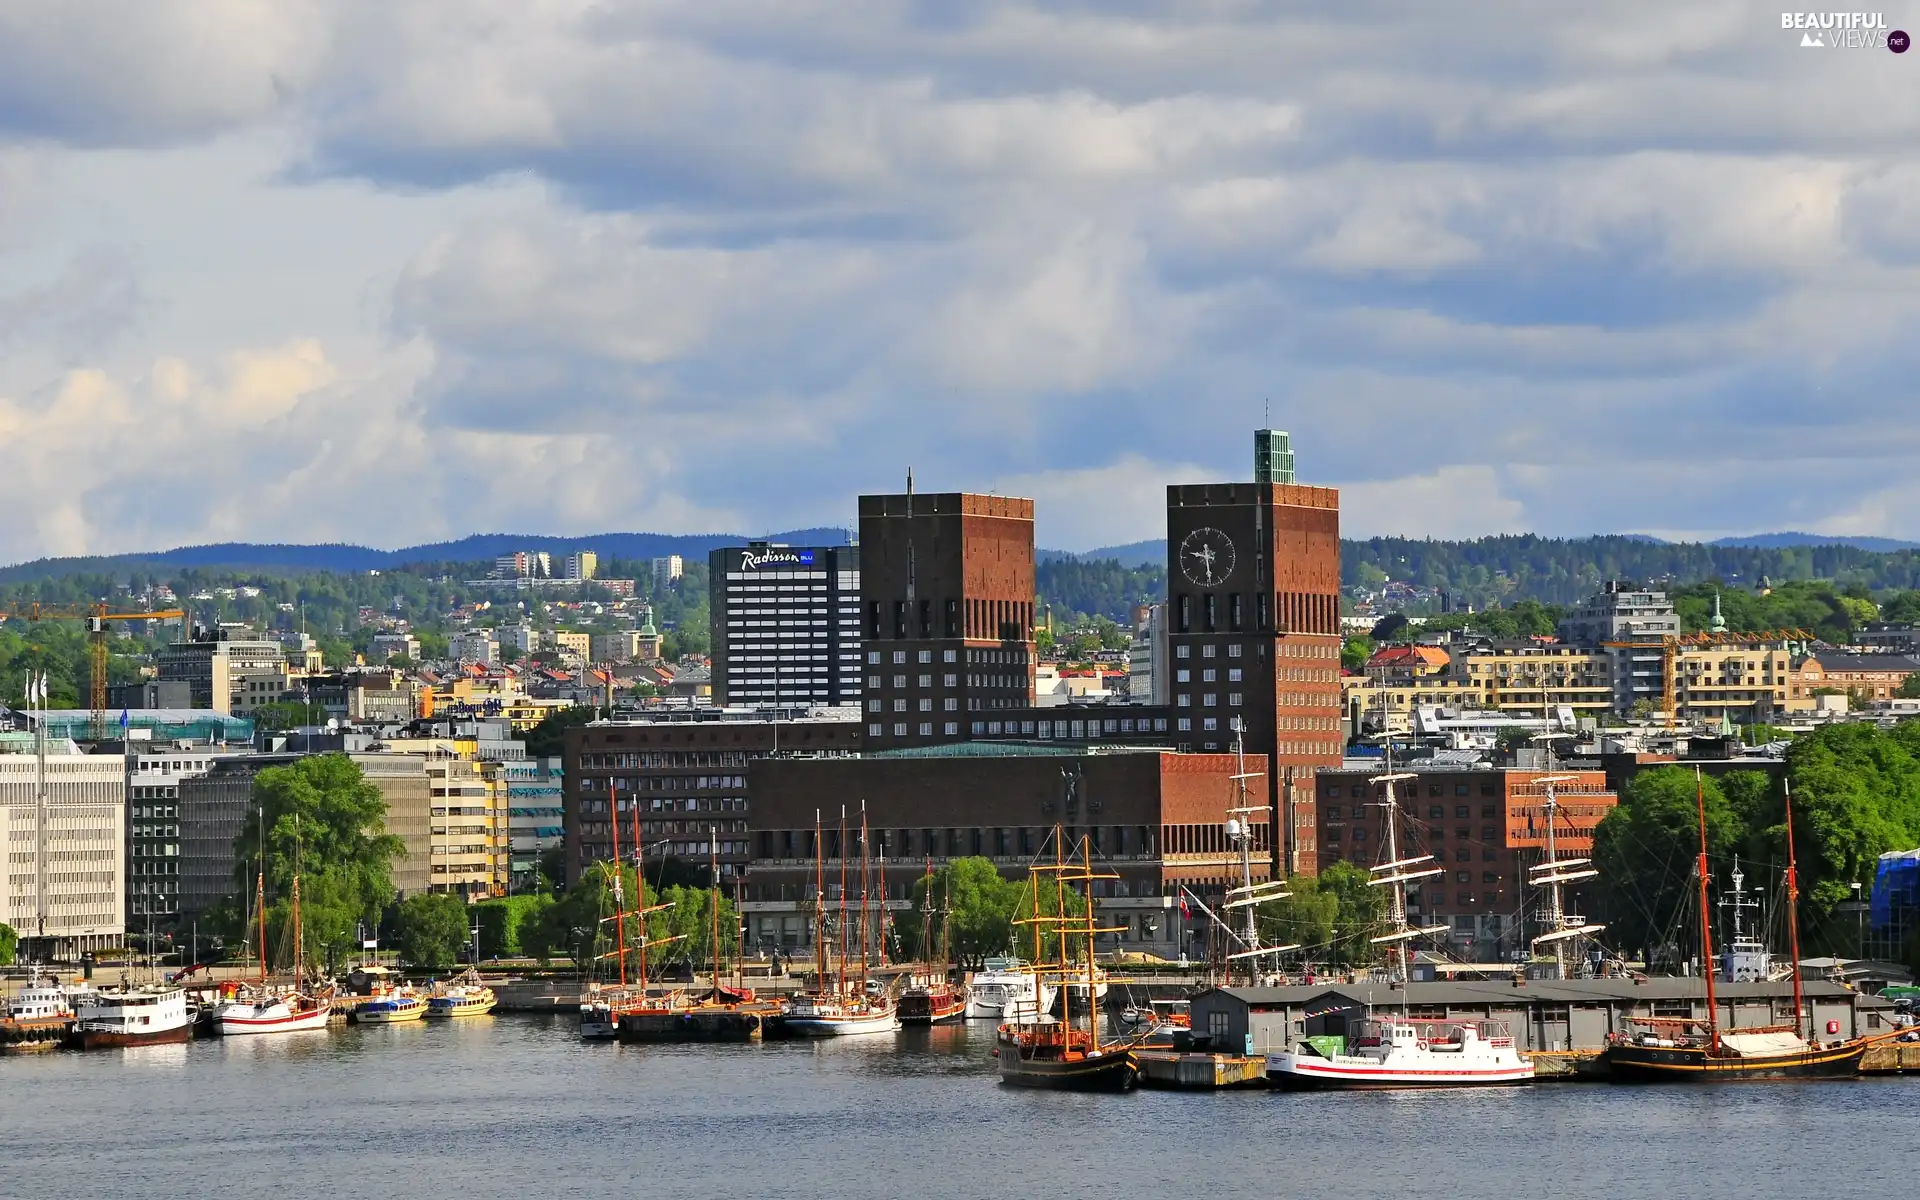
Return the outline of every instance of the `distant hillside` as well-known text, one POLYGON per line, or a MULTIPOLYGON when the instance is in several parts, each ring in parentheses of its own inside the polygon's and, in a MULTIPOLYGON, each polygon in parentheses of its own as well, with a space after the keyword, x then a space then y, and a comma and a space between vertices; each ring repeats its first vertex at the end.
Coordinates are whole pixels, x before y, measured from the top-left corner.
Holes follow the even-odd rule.
POLYGON ((1920 549, 1920 543, 1888 538, 1865 536, 1832 536, 1788 531, 1716 539, 1709 544, 1718 547, 1760 548, 1765 549, 1806 546, 1845 546, 1867 551, 1881 553, 1920 549))
MULTIPOLYGON (((589 549, 603 558, 647 559, 675 554, 702 558, 715 547, 743 544, 749 537, 729 534, 673 535, 646 533, 609 533, 567 538, 538 535, 478 534, 454 541, 417 545, 389 551, 348 544, 279 544, 223 543, 123 555, 40 559, 0 569, 0 583, 28 582, 79 573, 116 574, 137 570, 150 573, 167 568, 284 571, 316 570, 351 573, 417 564, 487 561, 515 551, 543 551, 556 555, 589 549)), ((845 528, 811 528, 768 535, 770 540, 802 545, 840 545, 849 540, 845 528)))

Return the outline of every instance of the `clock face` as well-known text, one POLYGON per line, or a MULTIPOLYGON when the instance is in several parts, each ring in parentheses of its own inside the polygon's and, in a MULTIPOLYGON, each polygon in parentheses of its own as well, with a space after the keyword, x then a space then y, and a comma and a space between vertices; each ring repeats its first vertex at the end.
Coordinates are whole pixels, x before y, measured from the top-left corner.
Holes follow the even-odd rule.
POLYGON ((1180 542, 1179 561, 1183 573, 1192 583, 1205 587, 1213 587, 1224 583, 1234 570, 1236 558, 1234 545, 1228 536, 1221 531, 1211 527, 1202 527, 1191 532, 1180 542))

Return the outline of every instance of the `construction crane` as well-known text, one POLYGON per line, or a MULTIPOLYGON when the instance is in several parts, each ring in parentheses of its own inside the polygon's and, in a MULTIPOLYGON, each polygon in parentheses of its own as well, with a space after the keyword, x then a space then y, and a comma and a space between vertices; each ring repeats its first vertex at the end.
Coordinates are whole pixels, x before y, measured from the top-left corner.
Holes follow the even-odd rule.
POLYGON ((154 620, 186 620, 186 611, 177 609, 134 612, 113 612, 102 601, 91 605, 52 605, 33 602, 25 605, 0 610, 0 620, 24 620, 35 623, 44 620, 79 620, 87 623, 91 681, 89 730, 92 738, 98 740, 105 738, 108 677, 107 622, 114 621, 154 620))

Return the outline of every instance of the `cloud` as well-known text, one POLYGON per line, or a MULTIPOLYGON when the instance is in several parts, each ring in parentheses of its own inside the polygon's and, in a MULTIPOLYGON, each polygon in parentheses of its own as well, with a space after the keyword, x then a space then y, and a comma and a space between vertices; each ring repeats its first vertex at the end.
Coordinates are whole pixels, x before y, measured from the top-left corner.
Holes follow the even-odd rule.
MULTIPOLYGON (((1456 536, 1489 531, 1870 526, 1920 537, 1920 511, 1902 499, 1920 437, 1910 432, 1919 317, 1920 99, 1897 55, 1811 51, 1745 4, 1515 3, 1470 11, 1383 3, 810 0, 770 7, 737 0, 468 0, 103 4, 31 2, 0 13, 0 225, 3 418, 54 445, 77 446, 83 419, 133 423, 10 548, 124 548, 166 538, 336 536, 383 544, 495 526, 765 528, 847 520, 859 490, 894 487, 908 463, 940 485, 1033 493, 1054 545, 1126 542, 1158 531, 1166 483, 1246 476, 1247 430, 1268 419, 1293 431, 1305 478, 1346 488, 1349 531, 1456 536), (147 198, 140 222, 104 216, 117 178, 147 198)), ((43 470, 15 438, 0 447, 0 479, 43 470)))

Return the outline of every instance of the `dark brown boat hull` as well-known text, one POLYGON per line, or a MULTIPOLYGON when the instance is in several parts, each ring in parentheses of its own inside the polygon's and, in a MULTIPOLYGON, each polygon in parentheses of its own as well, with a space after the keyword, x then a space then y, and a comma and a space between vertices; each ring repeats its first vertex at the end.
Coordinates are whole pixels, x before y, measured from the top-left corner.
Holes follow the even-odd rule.
POLYGON ((1097 1057, 1069 1059, 1049 1055, 1025 1056, 1018 1047, 1003 1044, 997 1050, 1002 1082, 1012 1086, 1065 1090, 1122 1092, 1131 1089, 1137 1081, 1137 1067, 1129 1050, 1116 1050, 1097 1057))
POLYGON ((1607 1048, 1602 1059, 1610 1079, 1621 1083, 1720 1082, 1850 1078, 1856 1076, 1867 1045, 1857 1042, 1784 1054, 1743 1057, 1710 1056, 1700 1048, 1617 1045, 1607 1048))
POLYGON ((184 1043, 191 1040, 193 1032, 192 1025, 182 1025, 176 1028, 150 1033, 123 1033, 94 1030, 79 1030, 73 1036, 74 1043, 84 1050, 123 1047, 184 1043))
POLYGON ((761 1040, 766 1032, 766 1021, 770 1013, 754 1009, 695 1009, 660 1013, 626 1013, 619 1018, 616 1036, 620 1042, 630 1044, 663 1044, 709 1042, 748 1042, 761 1040))

